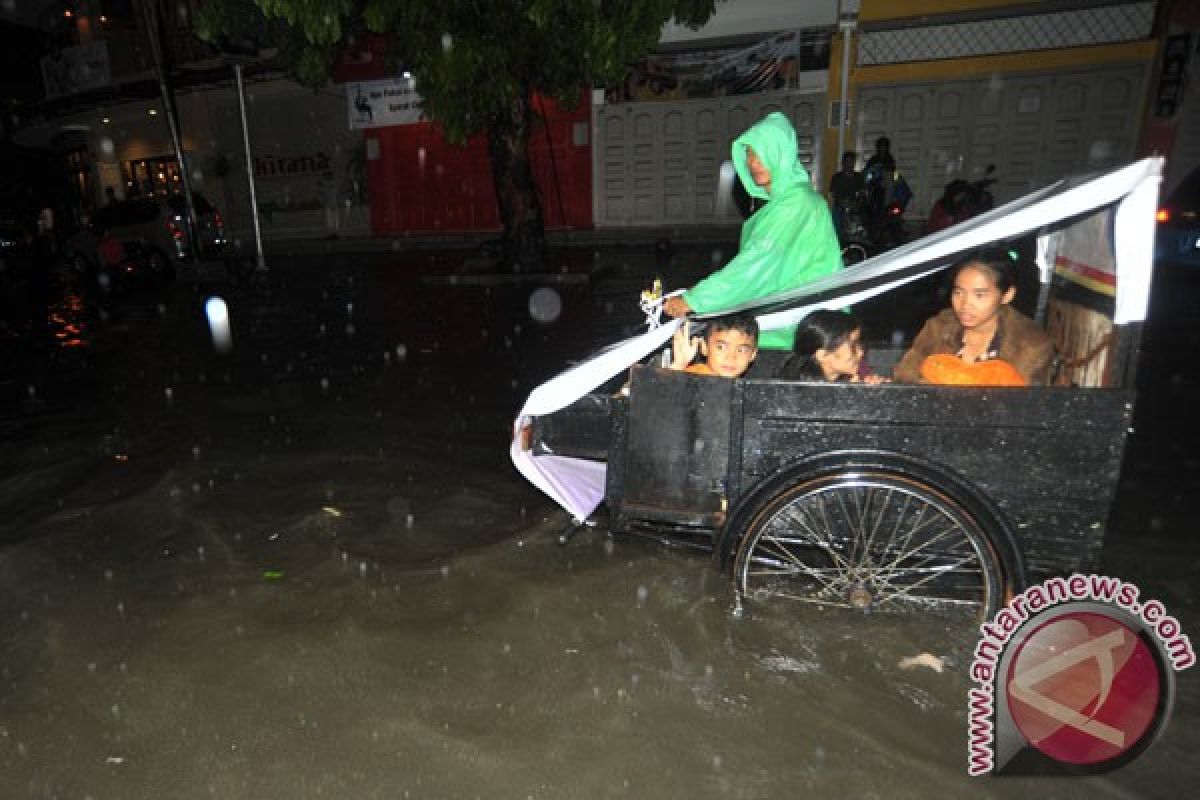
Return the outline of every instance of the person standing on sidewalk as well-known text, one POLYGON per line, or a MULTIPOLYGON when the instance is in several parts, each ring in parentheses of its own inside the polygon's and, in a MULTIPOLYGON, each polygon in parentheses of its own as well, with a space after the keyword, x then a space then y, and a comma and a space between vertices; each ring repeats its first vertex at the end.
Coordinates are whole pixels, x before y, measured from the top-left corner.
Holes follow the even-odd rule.
MULTIPOLYGON (((732 308, 748 301, 795 288, 842 268, 840 249, 826 201, 813 187, 808 173, 799 162, 796 132, 784 114, 774 111, 739 136, 732 145, 732 159, 742 185, 751 196, 767 202, 743 224, 737 255, 722 268, 664 304, 665 312, 675 318, 693 312, 706 314, 732 308)), ((764 331, 759 338, 759 350, 791 351, 795 327, 764 331)))

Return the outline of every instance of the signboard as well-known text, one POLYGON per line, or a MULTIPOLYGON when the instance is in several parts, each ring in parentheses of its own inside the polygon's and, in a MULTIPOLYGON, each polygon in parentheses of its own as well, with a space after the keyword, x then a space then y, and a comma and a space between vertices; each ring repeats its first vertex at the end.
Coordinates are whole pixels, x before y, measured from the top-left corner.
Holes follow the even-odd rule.
MULTIPOLYGON (((365 193, 362 134, 346 130, 346 100, 333 90, 315 95, 301 87, 281 82, 258 87, 246 108, 254 144, 251 163, 257 186, 257 210, 265 237, 313 236, 338 233, 365 232, 366 218, 362 209, 365 193)), ((213 129, 221 156, 227 164, 226 186, 244 179, 245 165, 240 112, 236 94, 229 93, 212 106, 213 129)), ((236 202, 231 199, 224 209, 227 229, 247 233, 252 224, 248 199, 243 192, 236 202)))
POLYGON ((86 91, 92 89, 107 87, 111 84, 110 68, 106 41, 98 40, 87 44, 65 48, 42 57, 41 63, 46 99, 53 99, 86 91))
POLYGON ((355 130, 416 123, 422 119, 422 99, 415 89, 415 81, 409 77, 346 84, 349 126, 351 130, 355 130))
POLYGON ((750 46, 673 54, 656 54, 645 57, 632 66, 624 84, 610 89, 609 102, 668 100, 746 94, 795 86, 806 38, 798 31, 786 31, 768 37, 750 46))
POLYGON ((1184 89, 1185 77, 1190 46, 1190 35, 1186 33, 1167 36, 1157 94, 1155 100, 1155 117, 1169 117, 1174 116, 1178 108, 1184 89))

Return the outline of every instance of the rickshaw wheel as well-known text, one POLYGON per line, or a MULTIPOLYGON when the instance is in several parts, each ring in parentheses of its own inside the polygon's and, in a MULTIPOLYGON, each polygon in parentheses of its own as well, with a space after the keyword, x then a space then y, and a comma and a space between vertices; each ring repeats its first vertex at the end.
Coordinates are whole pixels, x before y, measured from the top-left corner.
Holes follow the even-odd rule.
POLYGON ((960 612, 981 620, 997 612, 1005 588, 999 558, 980 521, 961 503, 924 481, 888 471, 856 470, 816 477, 791 485, 771 498, 752 516, 737 547, 732 571, 737 592, 751 601, 784 600, 870 611, 931 611, 960 612))

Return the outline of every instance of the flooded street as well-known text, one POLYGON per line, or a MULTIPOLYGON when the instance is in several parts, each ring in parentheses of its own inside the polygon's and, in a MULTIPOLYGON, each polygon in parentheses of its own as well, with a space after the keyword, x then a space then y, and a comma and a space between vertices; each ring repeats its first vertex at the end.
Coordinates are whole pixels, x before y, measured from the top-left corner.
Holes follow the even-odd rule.
MULTIPOLYGON (((638 324, 637 296, 657 267, 652 247, 571 250, 551 280, 517 281, 480 273, 448 255, 281 257, 261 282, 203 285, 123 298, 103 321, 79 295, 68 295, 37 344, 7 342, 0 419, 0 798, 930 798, 1126 798, 1187 796, 1200 778, 1200 681, 1195 670, 1179 674, 1175 710, 1163 737, 1142 757, 1117 772, 1090 778, 967 778, 966 691, 975 633, 949 619, 752 607, 739 614, 730 583, 704 555, 607 535, 602 524, 558 544, 569 518, 516 473, 507 454, 512 417, 534 385, 638 324), (226 356, 214 351, 203 310, 212 293, 228 302, 234 348, 226 356), (532 320, 528 298, 544 285, 555 289, 563 310, 551 323, 532 320), (943 658, 944 671, 899 664, 924 652, 943 658)), ((1193 493, 1200 480, 1195 410, 1200 394, 1200 314, 1187 281, 1156 295, 1158 318, 1149 322, 1137 430, 1131 441, 1102 567, 1162 601, 1194 639, 1200 634, 1193 493)), ((710 245, 674 253, 672 284, 718 260, 710 245)))

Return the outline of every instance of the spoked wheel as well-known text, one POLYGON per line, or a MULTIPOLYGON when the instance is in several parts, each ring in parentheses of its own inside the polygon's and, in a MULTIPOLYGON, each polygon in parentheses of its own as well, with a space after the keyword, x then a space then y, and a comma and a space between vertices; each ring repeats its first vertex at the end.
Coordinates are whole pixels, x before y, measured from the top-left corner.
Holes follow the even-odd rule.
POLYGON ((1003 585, 997 553, 979 521, 962 504, 923 481, 883 471, 854 471, 814 478, 789 487, 764 504, 750 520, 736 552, 734 578, 737 590, 750 600, 780 600, 874 611, 957 611, 981 620, 998 610, 1003 585))

